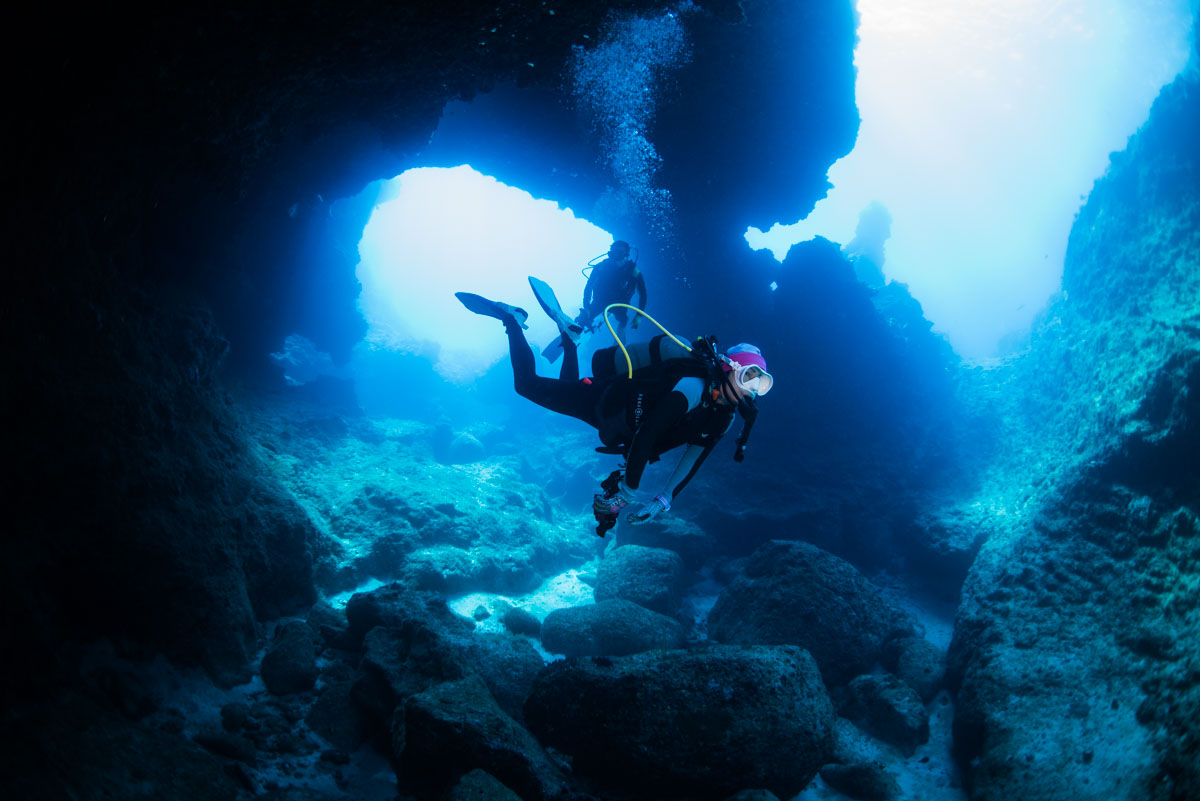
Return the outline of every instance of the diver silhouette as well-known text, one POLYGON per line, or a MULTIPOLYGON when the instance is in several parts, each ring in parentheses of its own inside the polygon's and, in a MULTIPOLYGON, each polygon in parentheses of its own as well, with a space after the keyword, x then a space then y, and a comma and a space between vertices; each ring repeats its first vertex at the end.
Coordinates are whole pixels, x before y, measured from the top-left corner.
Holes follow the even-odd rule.
POLYGON ((633 525, 644 524, 667 510, 732 425, 736 411, 741 413, 745 422, 734 457, 737 462, 743 458, 749 433, 757 414, 756 398, 766 394, 774 383, 759 348, 743 343, 718 354, 713 337, 699 338, 690 348, 666 332, 635 348, 638 364, 625 346, 620 345, 628 370, 621 374, 615 346, 595 353, 592 377, 579 379, 577 326, 541 293, 538 300, 559 326, 564 359, 558 379, 537 375, 535 358, 523 331, 529 315, 524 309, 461 291, 455 295, 469 311, 501 320, 507 333, 516 393, 546 409, 578 419, 597 429, 603 447, 596 450, 624 456, 624 465, 607 478, 593 500, 598 535, 604 536, 630 504, 636 505, 624 518, 633 525), (680 446, 686 447, 665 488, 646 503, 634 503, 645 466, 680 446))

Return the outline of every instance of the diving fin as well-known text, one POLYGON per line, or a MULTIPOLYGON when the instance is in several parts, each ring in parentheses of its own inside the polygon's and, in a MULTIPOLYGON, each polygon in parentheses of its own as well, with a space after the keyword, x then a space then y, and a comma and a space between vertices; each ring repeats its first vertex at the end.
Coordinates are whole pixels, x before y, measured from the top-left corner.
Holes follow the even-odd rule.
POLYGON ((535 296, 539 304, 545 312, 556 324, 561 334, 570 338, 574 343, 578 345, 582 332, 582 328, 563 312, 551 287, 545 282, 530 275, 528 279, 535 296))
POLYGON ((528 329, 526 322, 528 314, 524 309, 499 302, 490 300, 476 294, 464 292, 456 292, 455 297, 469 310, 476 314, 495 318, 503 321, 510 317, 514 318, 523 329, 528 329))
POLYGON ((543 350, 542 354, 550 363, 554 363, 564 352, 561 336, 553 339, 543 350))

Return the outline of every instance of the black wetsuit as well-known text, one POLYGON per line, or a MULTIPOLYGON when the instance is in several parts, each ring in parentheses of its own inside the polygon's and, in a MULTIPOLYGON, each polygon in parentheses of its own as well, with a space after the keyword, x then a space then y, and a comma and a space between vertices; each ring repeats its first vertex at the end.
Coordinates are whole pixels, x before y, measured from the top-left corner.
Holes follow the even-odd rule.
MULTIPOLYGON (((589 276, 583 294, 583 309, 579 322, 586 326, 611 303, 630 303, 635 293, 640 297, 636 307, 644 310, 646 306, 647 294, 644 278, 634 262, 628 258, 618 261, 610 257, 596 265, 589 276)), ((620 307, 612 312, 620 327, 624 327, 627 320, 628 310, 620 307)))
POLYGON ((675 359, 649 370, 638 371, 633 379, 623 376, 606 379, 579 381, 577 348, 564 336, 564 361, 559 380, 537 375, 534 355, 519 325, 508 319, 504 324, 508 335, 515 388, 518 394, 549 410, 578 419, 597 429, 606 448, 626 455, 625 483, 631 489, 637 489, 646 464, 655 461, 664 453, 681 445, 698 446, 687 472, 672 488, 673 497, 681 491, 732 423, 736 407, 714 403, 709 386, 708 370, 699 360, 675 359), (704 387, 698 404, 689 410, 689 397, 676 389, 681 379, 703 379, 704 387))

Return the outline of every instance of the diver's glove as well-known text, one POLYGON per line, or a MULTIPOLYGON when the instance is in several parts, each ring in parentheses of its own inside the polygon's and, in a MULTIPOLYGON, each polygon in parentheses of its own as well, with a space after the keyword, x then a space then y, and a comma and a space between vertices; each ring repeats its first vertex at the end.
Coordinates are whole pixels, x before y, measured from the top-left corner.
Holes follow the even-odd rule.
POLYGON ((606 515, 615 516, 619 514, 622 509, 631 503, 633 499, 628 489, 621 483, 614 494, 594 494, 593 510, 596 515, 606 515))
POLYGON ((653 499, 636 510, 629 513, 626 517, 626 521, 632 525, 640 525, 648 522, 659 514, 669 510, 671 505, 670 501, 665 494, 659 494, 653 499))

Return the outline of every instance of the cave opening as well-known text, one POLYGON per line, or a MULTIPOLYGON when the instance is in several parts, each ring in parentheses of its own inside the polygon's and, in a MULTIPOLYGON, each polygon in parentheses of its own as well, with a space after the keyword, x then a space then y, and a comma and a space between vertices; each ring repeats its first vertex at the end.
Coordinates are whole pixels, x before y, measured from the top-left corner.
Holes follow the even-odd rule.
MULTIPOLYGON (((342 364, 301 331, 292 332, 271 355, 287 385, 297 388, 326 376, 352 382, 357 401, 366 413, 392 414, 414 371, 420 371, 424 395, 449 396, 473 385, 507 355, 507 343, 489 320, 468 313, 454 297, 455 291, 470 291, 530 310, 527 337, 540 348, 559 336, 554 323, 535 306, 527 278, 534 275, 553 286, 567 312, 577 311, 591 263, 606 252, 614 236, 555 200, 545 199, 463 164, 453 167, 414 167, 392 178, 372 181, 359 194, 332 202, 327 214, 348 219, 370 208, 358 242, 355 274, 360 290, 356 303, 367 330, 342 364)), ((538 369, 549 374, 554 367, 540 360, 538 369)), ((312 304, 327 302, 317 295, 312 304)))

